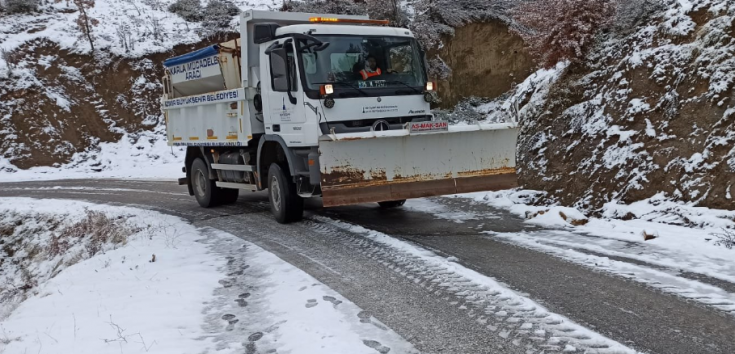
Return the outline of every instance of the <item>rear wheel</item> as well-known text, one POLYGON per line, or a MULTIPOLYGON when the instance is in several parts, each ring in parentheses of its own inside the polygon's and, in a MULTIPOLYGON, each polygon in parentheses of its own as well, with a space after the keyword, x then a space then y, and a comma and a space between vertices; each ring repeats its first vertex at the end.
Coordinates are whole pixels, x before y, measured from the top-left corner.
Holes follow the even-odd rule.
POLYGON ((387 208, 385 209, 391 208, 395 208, 403 206, 405 204, 406 200, 399 200, 395 201, 390 201, 378 202, 379 206, 382 208, 387 208))
POLYGON ((276 219, 280 223, 288 223, 298 221, 303 218, 303 210, 304 202, 302 198, 297 195, 295 183, 293 183, 288 175, 279 165, 274 163, 270 166, 268 176, 269 200, 272 212, 276 219))
POLYGON ((215 184, 215 181, 209 179, 209 172, 205 163, 200 157, 194 160, 191 166, 191 181, 193 188, 195 198, 201 207, 208 208, 218 205, 218 189, 215 184))

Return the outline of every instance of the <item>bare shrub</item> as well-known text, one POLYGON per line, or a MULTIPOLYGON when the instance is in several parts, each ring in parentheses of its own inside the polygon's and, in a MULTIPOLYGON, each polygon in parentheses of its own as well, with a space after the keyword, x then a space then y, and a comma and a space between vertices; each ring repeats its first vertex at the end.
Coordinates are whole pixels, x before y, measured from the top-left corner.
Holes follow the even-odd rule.
POLYGON ((228 0, 210 0, 210 1, 204 10, 202 25, 206 35, 212 35, 225 30, 229 28, 233 16, 237 16, 240 12, 239 8, 232 2, 228 0))
POLYGON ((36 12, 38 10, 39 0, 4 0, 4 8, 7 13, 11 14, 15 14, 36 12))
POLYGON ((549 68, 564 60, 575 62, 582 60, 599 31, 609 26, 613 21, 616 0, 532 0, 521 4, 512 11, 513 16, 519 26, 511 29, 523 38, 529 48, 531 53, 539 59, 542 66, 549 68))
POLYGON ((289 1, 284 1, 280 11, 293 12, 325 13, 330 14, 357 15, 367 15, 367 9, 363 1, 345 0, 315 0, 293 1, 287 0, 289 1))
MULTIPOLYGON (((146 5, 150 7, 151 9, 159 11, 163 11, 163 6, 160 0, 143 0, 142 2, 146 5)), ((134 0, 130 0, 132 1, 134 0)))
POLYGON ((150 27, 150 31, 153 36, 154 40, 159 41, 163 39, 164 34, 164 30, 161 22, 159 18, 155 16, 150 16, 149 15, 148 20, 150 27))
POLYGON ((722 246, 728 249, 732 249, 735 248, 735 232, 727 229, 723 229, 723 232, 719 233, 714 233, 712 234, 717 240, 713 243, 718 246, 722 246))
POLYGON ((7 50, 3 48, 0 48, 0 59, 1 59, 6 62, 7 67, 10 73, 12 73, 15 68, 15 61, 10 51, 7 50))
POLYGON ((132 31, 130 25, 126 24, 120 24, 115 27, 116 32, 120 45, 120 46, 124 48, 126 53, 130 52, 131 50, 135 50, 135 43, 133 40, 133 36, 132 31))
POLYGON ((443 36, 450 36, 454 34, 454 28, 463 26, 469 23, 481 21, 498 20, 509 23, 510 19, 509 14, 511 9, 515 6, 515 2, 511 0, 416 0, 413 4, 415 12, 413 20, 409 26, 423 46, 427 49, 434 48, 441 45, 443 36))
POLYGON ((444 80, 448 79, 451 75, 452 71, 450 67, 437 55, 428 61, 428 74, 430 78, 435 79, 444 80))
POLYGON ((637 29, 638 26, 646 24, 658 13, 666 9, 666 6, 662 0, 617 0, 617 10, 615 15, 613 28, 617 34, 628 34, 637 29))
POLYGON ((410 22, 406 9, 402 5, 402 0, 365 0, 366 9, 371 18, 378 19, 389 20, 392 27, 408 27, 410 22))
MULTIPOLYGON (((95 6, 95 0, 71 0, 78 9, 79 11, 79 15, 76 20, 77 25, 83 36, 89 43, 93 54, 95 52, 93 34, 93 28, 99 24, 99 20, 92 18, 89 14, 89 10, 95 6)), ((57 3, 59 3, 63 0, 53 0, 57 3)))
POLYGON ((204 18, 201 7, 201 3, 200 0, 178 0, 169 6, 168 11, 178 15, 190 22, 201 22, 204 18))

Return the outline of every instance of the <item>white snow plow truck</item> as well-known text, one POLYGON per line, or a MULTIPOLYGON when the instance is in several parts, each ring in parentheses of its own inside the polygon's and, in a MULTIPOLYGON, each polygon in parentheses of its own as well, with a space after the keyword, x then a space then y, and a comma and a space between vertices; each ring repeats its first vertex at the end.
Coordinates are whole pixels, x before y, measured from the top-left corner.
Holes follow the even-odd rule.
POLYGON ((515 123, 454 126, 434 118, 430 110, 436 84, 428 80, 424 54, 409 29, 387 27, 387 21, 371 20, 367 17, 258 11, 248 11, 241 14, 241 38, 165 60, 163 105, 169 146, 187 146, 184 169, 186 177, 179 180, 203 207, 234 203, 240 190, 258 191, 267 189, 272 212, 281 224, 302 219, 305 198, 321 197, 324 207, 376 202, 383 207, 400 207, 407 199, 479 191, 497 190, 516 186, 515 153, 518 130, 515 123))

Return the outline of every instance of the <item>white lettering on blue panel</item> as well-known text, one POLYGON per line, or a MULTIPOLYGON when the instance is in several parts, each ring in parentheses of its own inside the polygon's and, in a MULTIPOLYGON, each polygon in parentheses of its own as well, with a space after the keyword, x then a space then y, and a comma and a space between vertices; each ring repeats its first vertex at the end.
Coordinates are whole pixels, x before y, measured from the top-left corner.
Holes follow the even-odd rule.
POLYGON ((193 80, 201 78, 202 74, 201 70, 208 67, 219 65, 219 60, 217 55, 197 60, 182 64, 168 68, 169 72, 173 75, 184 74, 186 80, 193 80))
POLYGON ((239 98, 239 89, 224 91, 208 94, 199 95, 173 99, 164 102, 164 107, 167 108, 184 106, 193 105, 204 103, 215 103, 221 101, 228 101, 235 100, 239 98))

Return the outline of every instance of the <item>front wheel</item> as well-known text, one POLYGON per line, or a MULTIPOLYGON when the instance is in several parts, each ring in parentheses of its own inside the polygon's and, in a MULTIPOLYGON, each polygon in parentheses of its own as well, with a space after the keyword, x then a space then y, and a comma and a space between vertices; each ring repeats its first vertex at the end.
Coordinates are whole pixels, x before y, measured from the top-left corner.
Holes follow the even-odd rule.
POLYGON ((378 203, 381 208, 389 209, 390 208, 395 208, 403 206, 405 204, 406 200, 405 199, 403 200, 390 201, 378 202, 378 203))
POLYGON ((302 198, 297 195, 295 183, 292 182, 289 177, 279 165, 274 163, 270 166, 268 176, 269 200, 272 212, 278 222, 283 224, 298 221, 303 218, 303 212, 304 202, 302 198))

